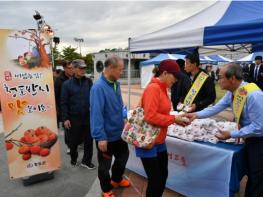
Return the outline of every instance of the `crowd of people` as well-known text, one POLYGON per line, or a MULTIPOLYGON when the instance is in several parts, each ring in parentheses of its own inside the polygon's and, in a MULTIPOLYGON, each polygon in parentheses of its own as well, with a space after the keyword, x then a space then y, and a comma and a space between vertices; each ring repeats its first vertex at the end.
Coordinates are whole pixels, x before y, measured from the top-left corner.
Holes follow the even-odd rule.
MULTIPOLYGON (((168 126, 173 123, 184 126, 188 125, 192 121, 197 118, 204 118, 212 116, 229 107, 233 109, 235 120, 239 125, 239 129, 234 131, 222 131, 215 136, 223 140, 230 138, 245 138, 245 152, 248 169, 248 181, 246 189, 246 197, 263 197, 263 120, 262 108, 263 97, 262 88, 263 80, 262 59, 256 58, 256 63, 250 66, 249 82, 243 81, 243 71, 240 65, 232 63, 225 65, 215 74, 209 66, 204 70, 200 68, 199 54, 195 53, 186 56, 184 60, 164 60, 154 70, 154 76, 143 92, 140 103, 144 111, 144 120, 148 123, 161 128, 160 133, 153 144, 148 149, 135 147, 135 153, 140 159, 147 176, 148 182, 146 197, 161 197, 164 191, 168 174, 168 162, 167 149, 165 141, 168 126), (215 86, 217 75, 219 87, 228 91, 219 102, 215 103, 216 95, 215 86), (172 107, 177 110, 185 111, 183 115, 169 115, 172 107), (244 101, 243 104, 238 103, 241 97, 244 101), (169 88, 171 92, 171 99, 168 93, 169 88)), ((118 187, 129 187, 131 182, 123 177, 129 154, 128 144, 121 137, 126 117, 123 111, 124 104, 122 98, 119 80, 124 68, 124 61, 116 56, 108 58, 105 62, 103 72, 99 79, 94 82, 85 75, 86 64, 82 59, 63 63, 64 70, 55 81, 55 91, 58 120, 62 122, 65 132, 65 142, 69 149, 72 165, 76 167, 78 155, 78 146, 84 142, 84 154, 80 166, 93 170, 96 166, 92 163, 93 151, 93 139, 97 148, 98 176, 104 197, 114 197, 113 188, 118 187)))

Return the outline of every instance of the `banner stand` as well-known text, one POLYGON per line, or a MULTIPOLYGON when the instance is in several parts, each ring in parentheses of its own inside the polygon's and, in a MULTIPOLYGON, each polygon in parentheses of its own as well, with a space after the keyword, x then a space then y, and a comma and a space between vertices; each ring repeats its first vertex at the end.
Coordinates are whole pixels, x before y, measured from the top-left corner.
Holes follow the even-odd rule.
POLYGON ((38 182, 54 178, 53 171, 60 170, 60 149, 57 125, 55 97, 54 90, 54 84, 51 61, 49 60, 51 54, 48 46, 52 40, 46 29, 51 33, 50 27, 42 21, 41 24, 45 24, 45 28, 18 30, 0 29, 0 89, 2 113, 3 117, 4 142, 7 155, 7 163, 9 170, 9 176, 11 180, 19 178, 26 177, 23 181, 25 186, 38 182))
POLYGON ((22 178, 23 184, 25 186, 27 186, 37 183, 44 181, 50 180, 54 178, 55 177, 54 175, 54 171, 50 171, 52 172, 48 172, 35 175, 31 176, 25 177, 22 178))

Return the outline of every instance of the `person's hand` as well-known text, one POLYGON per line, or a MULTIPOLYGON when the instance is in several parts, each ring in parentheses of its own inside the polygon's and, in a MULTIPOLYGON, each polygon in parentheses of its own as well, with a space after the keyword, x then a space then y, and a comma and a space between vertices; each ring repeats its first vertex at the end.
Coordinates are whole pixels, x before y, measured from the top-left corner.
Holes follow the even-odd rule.
POLYGON ((192 104, 190 109, 192 109, 188 112, 192 112, 196 111, 196 104, 192 104))
POLYGON ((128 119, 126 117, 124 120, 123 118, 124 124, 127 124, 128 123, 128 119))
POLYGON ((185 106, 183 110, 184 112, 189 113, 194 112, 196 110, 196 106, 197 105, 193 104, 190 106, 185 106))
POLYGON ((186 117, 183 116, 185 115, 176 115, 175 118, 175 123, 182 126, 186 126, 190 124, 190 120, 186 117))
POLYGON ((107 152, 107 146, 108 142, 105 140, 101 141, 100 142, 99 140, 98 145, 99 150, 103 152, 107 152))
POLYGON ((65 120, 67 121, 64 121, 64 126, 66 129, 70 129, 71 128, 71 124, 69 120, 65 120))
POLYGON ((191 123, 194 119, 198 118, 197 117, 197 114, 195 113, 187 113, 182 115, 190 120, 191 123))
POLYGON ((230 132, 226 131, 219 131, 219 132, 215 134, 215 138, 216 137, 221 140, 226 140, 230 138, 231 138, 230 132))
POLYGON ((184 104, 180 102, 179 102, 176 108, 177 108, 177 111, 182 111, 184 107, 184 104))

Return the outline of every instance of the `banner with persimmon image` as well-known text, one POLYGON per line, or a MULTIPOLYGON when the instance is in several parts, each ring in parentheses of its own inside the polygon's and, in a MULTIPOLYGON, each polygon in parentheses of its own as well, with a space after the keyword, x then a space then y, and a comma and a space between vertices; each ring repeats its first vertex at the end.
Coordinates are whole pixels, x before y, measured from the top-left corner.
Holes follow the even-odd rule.
POLYGON ((5 147, 6 147, 10 178, 12 179, 21 177, 30 176, 46 172, 57 170, 60 168, 60 154, 58 138, 54 92, 52 68, 52 64, 50 60, 49 39, 45 34, 33 29, 27 30, 6 30, 2 29, 0 32, 0 95, 3 119, 5 147))

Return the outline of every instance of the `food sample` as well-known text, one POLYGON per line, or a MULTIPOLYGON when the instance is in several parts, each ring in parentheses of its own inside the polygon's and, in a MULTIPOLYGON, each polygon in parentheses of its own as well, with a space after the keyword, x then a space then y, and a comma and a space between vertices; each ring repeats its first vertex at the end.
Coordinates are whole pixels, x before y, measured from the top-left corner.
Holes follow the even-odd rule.
MULTIPOLYGON (((224 131, 232 131, 237 129, 237 125, 235 122, 223 121, 215 121, 214 119, 208 118, 206 119, 196 119, 189 125, 185 127, 183 127, 179 125, 173 124, 168 127, 168 135, 171 136, 179 138, 184 140, 191 141, 197 141, 210 142, 214 144, 216 144, 219 140, 215 136, 215 134, 221 130, 224 131)), ((234 142, 235 140, 234 139, 230 139, 225 142, 234 142)))

